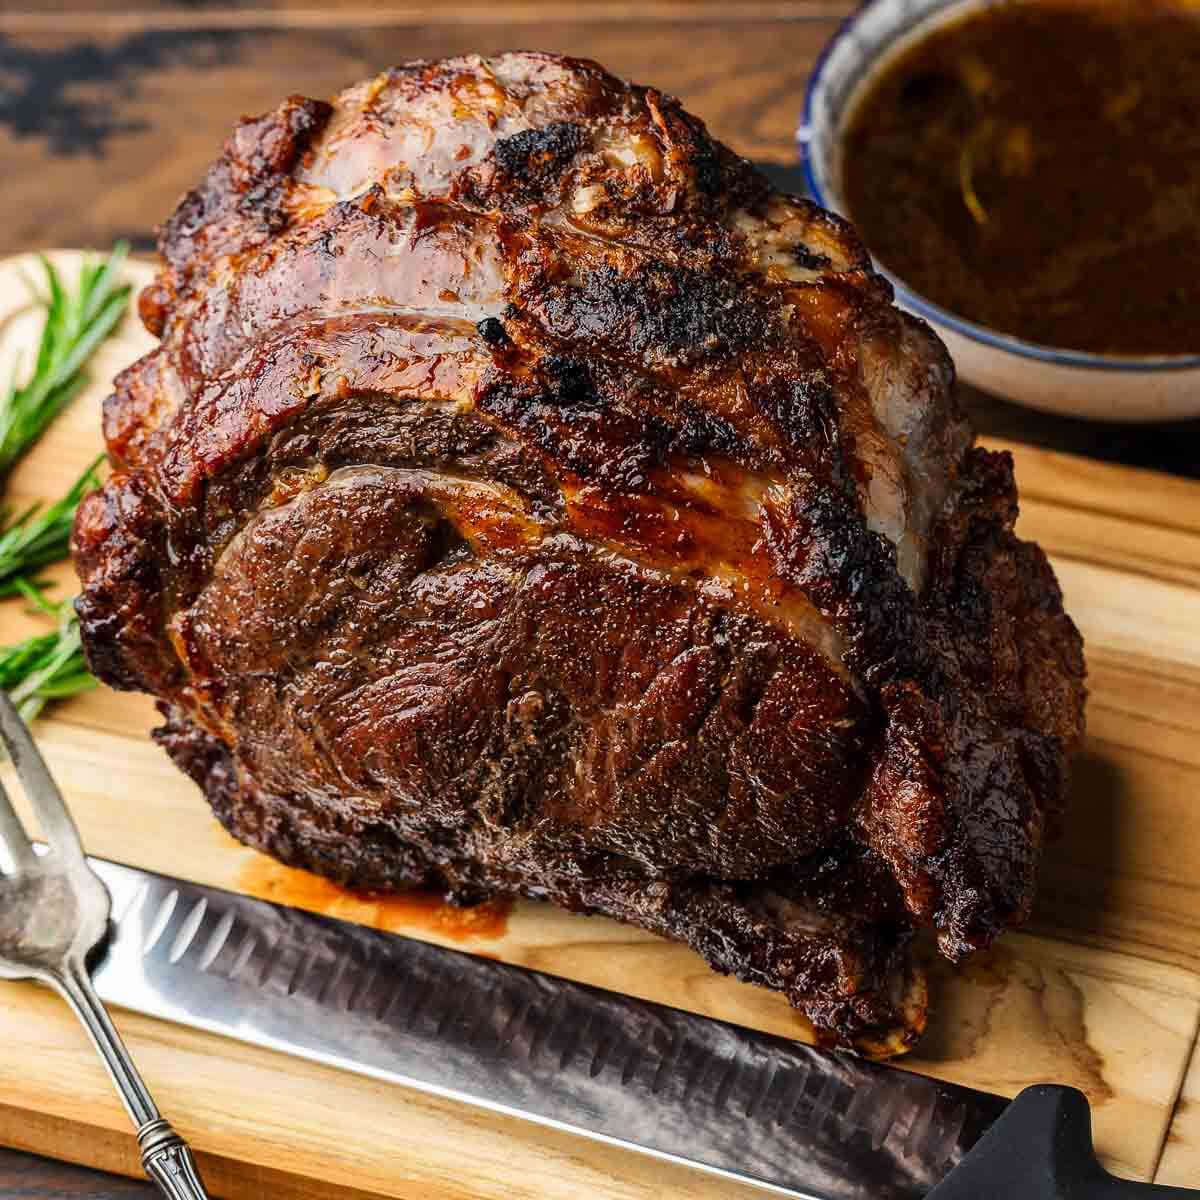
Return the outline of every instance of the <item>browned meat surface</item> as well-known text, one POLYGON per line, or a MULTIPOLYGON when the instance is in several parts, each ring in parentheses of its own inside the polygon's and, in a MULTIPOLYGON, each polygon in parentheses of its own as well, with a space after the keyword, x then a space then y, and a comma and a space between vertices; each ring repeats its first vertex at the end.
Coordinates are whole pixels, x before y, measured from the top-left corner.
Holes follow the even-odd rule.
POLYGON ((924 984, 910 957, 914 931, 932 926, 945 955, 958 960, 1028 914, 1043 840, 1060 816, 1068 757, 1082 735, 1082 649, 1043 554, 1012 536, 1016 503, 1009 458, 977 449, 951 395, 952 365, 927 327, 898 313, 850 228, 804 201, 778 194, 666 95, 617 81, 589 62, 519 54, 405 65, 326 102, 295 98, 234 130, 225 152, 162 230, 163 269, 140 308, 162 345, 119 377, 103 418, 113 474, 81 508, 74 537, 85 643, 92 667, 111 684, 157 694, 168 722, 157 736, 239 839, 361 889, 437 886, 462 903, 513 892, 627 920, 691 944, 716 968, 783 991, 830 1039, 878 1054, 905 1048, 924 1025, 924 984))

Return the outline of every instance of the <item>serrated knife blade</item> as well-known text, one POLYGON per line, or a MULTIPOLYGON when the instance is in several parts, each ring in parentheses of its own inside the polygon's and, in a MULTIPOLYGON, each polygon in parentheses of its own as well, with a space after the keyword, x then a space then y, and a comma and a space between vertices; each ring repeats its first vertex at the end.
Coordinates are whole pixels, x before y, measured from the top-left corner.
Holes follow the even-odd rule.
POLYGON ((1008 1104, 1004 1099, 536 972, 245 896, 91 859, 113 898, 113 933, 93 977, 106 1003, 555 1127, 808 1200, 911 1200, 923 1196, 957 1165, 1008 1104))

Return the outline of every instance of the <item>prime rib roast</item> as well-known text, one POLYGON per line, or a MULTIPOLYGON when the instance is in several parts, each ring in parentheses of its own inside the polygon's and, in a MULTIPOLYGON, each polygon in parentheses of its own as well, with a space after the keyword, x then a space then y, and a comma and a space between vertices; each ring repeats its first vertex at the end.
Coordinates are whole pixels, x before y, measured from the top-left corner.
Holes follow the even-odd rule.
POLYGON ((109 684, 157 695, 166 721, 155 735, 238 839, 357 889, 438 888, 458 904, 514 893, 617 918, 688 943, 718 969, 784 992, 827 1040, 878 1055, 904 1050, 924 1027, 926 995, 913 937, 927 927, 948 959, 959 960, 1029 913, 1042 847, 1062 814, 1068 758, 1082 736, 1082 645, 1042 551, 1012 534, 1017 505, 1009 456, 979 449, 953 395, 951 361, 928 327, 899 311, 850 227, 805 200, 779 193, 668 95, 620 81, 589 61, 522 53, 404 64, 325 102, 297 97, 236 127, 221 156, 161 230, 162 269, 139 305, 160 346, 119 376, 103 417, 112 475, 80 508, 74 536, 84 643, 92 669, 109 684))

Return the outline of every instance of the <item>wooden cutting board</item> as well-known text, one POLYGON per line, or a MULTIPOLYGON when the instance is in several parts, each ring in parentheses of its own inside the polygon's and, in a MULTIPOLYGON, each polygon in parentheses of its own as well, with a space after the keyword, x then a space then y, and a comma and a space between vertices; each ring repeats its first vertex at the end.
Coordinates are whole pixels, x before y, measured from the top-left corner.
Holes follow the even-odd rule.
MULTIPOLYGON (((1013 445, 1024 502, 1020 529, 1051 552, 1072 613, 1086 637, 1091 674, 1090 737, 1076 773, 1069 833, 1050 854, 1035 922, 959 972, 935 963, 931 1031, 905 1067, 1010 1095, 1040 1079, 1069 1083, 1086 1090, 1094 1106, 1098 1146, 1111 1169, 1133 1177, 1200 1184, 1200 1068, 1193 1068, 1176 1116, 1200 1015, 1200 485, 1013 445)), ((761 1195, 681 1168, 125 1012, 119 1024, 161 1105, 192 1142, 217 1193, 235 1197, 446 1200, 462 1197, 724 1197, 761 1195)), ((197 790, 145 736, 157 719, 149 699, 99 689, 53 709, 35 731, 78 821, 89 851, 115 860, 348 918, 793 1037, 807 1038, 810 1030, 779 996, 715 975, 690 951, 604 919, 575 917, 532 902, 461 915, 426 897, 375 903, 276 865, 225 836, 197 790)), ((125 1173, 139 1171, 127 1121, 83 1035, 58 999, 30 985, 0 983, 0 1142, 125 1173)), ((14 475, 8 497, 14 503, 60 495, 100 447, 98 406, 112 374, 151 344, 132 317, 96 359, 92 384, 14 475)), ((28 258, 0 265, 0 379, 17 346, 36 338, 37 316, 27 310, 28 258)), ((0 603, 0 640, 7 642, 40 627, 18 600, 0 603)), ((75 271, 79 256, 64 251, 55 260, 75 271)), ((129 276, 143 283, 150 268, 136 263, 129 276)), ((54 573, 68 589, 74 580, 66 565, 54 573)))

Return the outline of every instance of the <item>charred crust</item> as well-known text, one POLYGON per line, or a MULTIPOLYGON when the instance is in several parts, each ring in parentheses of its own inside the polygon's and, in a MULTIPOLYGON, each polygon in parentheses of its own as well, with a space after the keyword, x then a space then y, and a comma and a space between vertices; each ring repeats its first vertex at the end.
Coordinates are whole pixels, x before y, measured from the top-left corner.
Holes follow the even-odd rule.
POLYGON ((159 251, 168 268, 147 290, 139 309, 149 331, 161 335, 169 308, 199 272, 218 257, 264 240, 287 224, 283 206, 286 179, 302 153, 334 112, 327 102, 294 96, 273 112, 241 122, 227 143, 223 155, 210 167, 200 187, 188 193, 159 233, 159 251))
POLYGON ((857 511, 851 460, 841 430, 838 401, 832 374, 827 367, 798 367, 786 378, 772 378, 768 383, 751 386, 750 393, 757 406, 769 415, 787 439, 790 448, 808 473, 823 480, 845 495, 849 504, 857 511))
POLYGON ((587 362, 558 354, 549 354, 538 362, 538 373, 545 386, 542 394, 545 402, 562 407, 581 405, 603 408, 603 402, 593 385, 590 368, 587 362))
POLYGON ((895 549, 884 537, 868 529, 854 501, 842 488, 810 477, 797 477, 786 509, 770 503, 763 508, 764 535, 776 574, 801 590, 847 636, 847 662, 873 690, 893 678, 913 672, 918 627, 914 595, 896 571, 895 549))
POLYGON ((682 414, 682 420, 668 426, 669 434, 665 449, 669 453, 675 453, 693 457, 711 453, 727 456, 735 461, 756 462, 757 456, 753 446, 730 420, 714 413, 689 409, 682 414))
POLYGON ((684 368, 771 341, 774 321, 738 281, 724 275, 646 261, 627 273, 603 264, 575 282, 528 289, 532 294, 521 298, 522 307, 537 313, 549 334, 560 339, 598 341, 648 365, 684 368))
POLYGON ((522 381, 506 373, 493 373, 483 381, 475 400, 476 406, 539 452, 550 471, 566 470, 583 480, 606 483, 609 487, 639 490, 636 481, 643 480, 651 467, 662 461, 661 423, 646 415, 633 415, 611 409, 594 389, 586 370, 568 360, 551 359, 550 371, 538 370, 522 381))
POLYGON ((580 151, 590 145, 590 135, 583 125, 557 120, 539 128, 530 129, 496 140, 493 152, 499 178, 496 183, 500 187, 510 186, 524 195, 540 191, 563 171, 580 151))
POLYGON ((497 349, 508 347, 511 343, 502 320, 495 317, 488 317, 477 322, 476 328, 484 342, 490 346, 497 349))
POLYGON ((116 689, 157 692, 171 688, 179 679, 179 663, 162 638, 162 580, 159 565, 165 555, 165 531, 157 507, 133 479, 115 474, 97 491, 84 498, 79 507, 72 536, 72 554, 82 588, 75 602, 85 656, 92 674, 116 689))
POLYGON ((185 271, 195 251, 197 238, 233 205, 241 215, 254 218, 266 232, 276 232, 280 221, 278 188, 314 135, 322 128, 333 112, 331 104, 294 96, 273 112, 243 121, 227 143, 223 156, 211 167, 203 185, 188 194, 160 232, 159 251, 173 269, 185 271))
POLYGON ((689 158, 696 186, 699 192, 709 197, 715 196, 722 188, 724 180, 724 173, 718 149, 701 122, 688 122, 692 134, 689 158))
POLYGON ((791 254, 799 267, 810 270, 827 270, 832 264, 831 260, 828 255, 813 251, 802 245, 795 245, 791 254))
POLYGON ((955 504, 950 505, 931 538, 931 578, 919 609, 919 658, 910 677, 896 679, 881 691, 885 723, 875 773, 860 812, 866 836, 887 860, 904 887, 912 914, 935 925, 943 953, 956 961, 988 944, 1008 925, 1025 921, 1031 908, 1042 846, 1060 819, 1065 802, 1066 765, 1084 730, 1085 669, 1079 632, 1062 609, 1059 589, 1042 551, 1015 538, 1016 498, 1010 455, 973 449, 967 455, 955 504))

